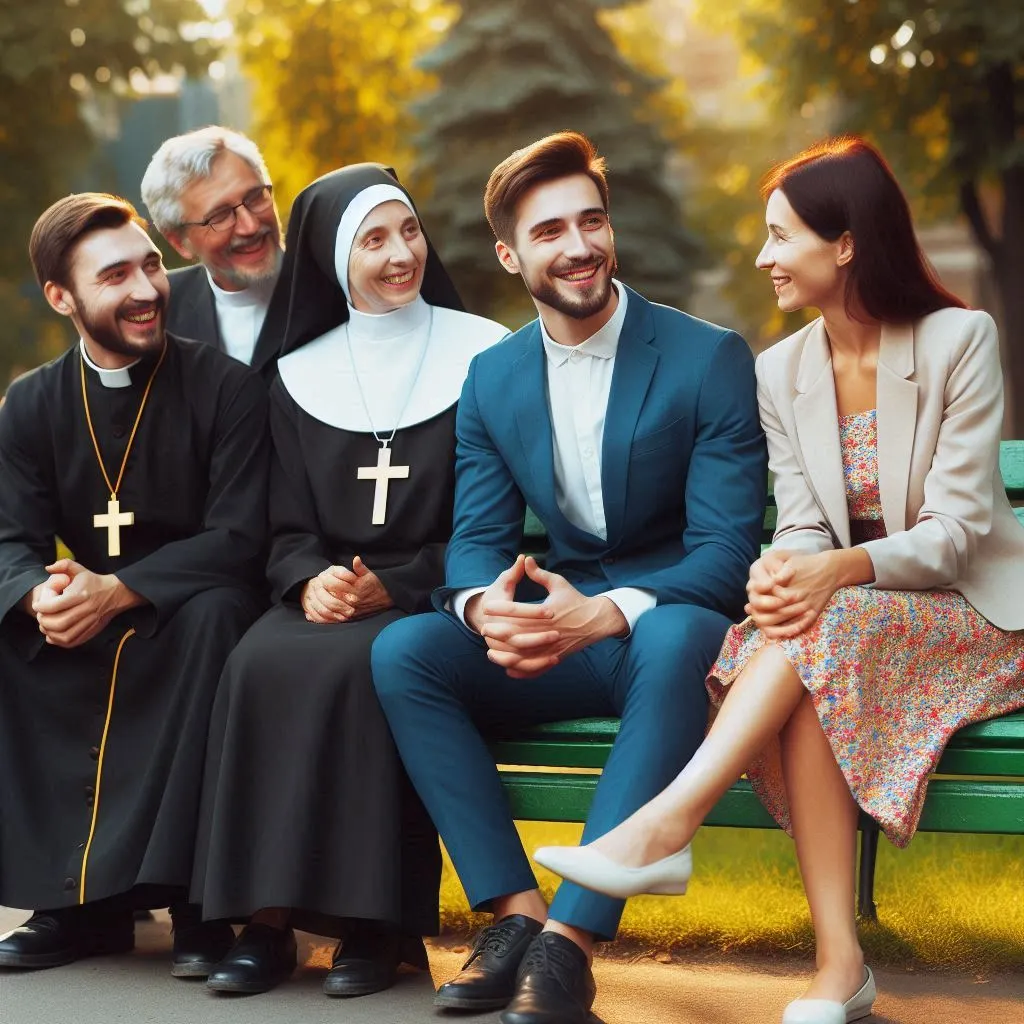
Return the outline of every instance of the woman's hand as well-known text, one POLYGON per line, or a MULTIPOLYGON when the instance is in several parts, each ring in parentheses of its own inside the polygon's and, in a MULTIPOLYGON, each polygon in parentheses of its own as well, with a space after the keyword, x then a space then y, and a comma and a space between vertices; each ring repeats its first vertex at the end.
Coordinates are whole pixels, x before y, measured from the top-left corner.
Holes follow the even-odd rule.
POLYGON ((351 571, 342 566, 333 566, 324 572, 330 574, 329 585, 330 591, 348 606, 347 620, 356 620, 370 616, 393 607, 394 603, 380 579, 364 564, 359 556, 354 557, 351 571))
POLYGON ((791 639, 811 627, 841 584, 837 552, 832 551, 810 554, 782 551, 771 551, 752 565, 747 587, 748 601, 745 609, 767 640, 791 639))
POLYGON ((300 602, 307 621, 318 624, 328 624, 348 621, 351 617, 351 605, 332 591, 334 580, 332 573, 334 567, 330 567, 306 583, 302 591, 300 602))

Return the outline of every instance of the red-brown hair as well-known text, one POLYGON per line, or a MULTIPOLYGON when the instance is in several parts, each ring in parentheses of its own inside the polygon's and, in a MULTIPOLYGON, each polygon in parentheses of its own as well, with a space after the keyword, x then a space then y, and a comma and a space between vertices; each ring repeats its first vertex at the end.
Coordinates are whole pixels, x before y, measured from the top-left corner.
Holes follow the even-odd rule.
POLYGON ((51 205, 36 221, 29 241, 29 252, 36 278, 42 288, 49 280, 66 287, 71 263, 77 243, 88 234, 103 229, 119 227, 128 223, 135 223, 147 231, 147 224, 128 200, 110 194, 88 192, 68 195, 51 205))
POLYGON ((760 186, 763 200, 779 189, 801 219, 821 238, 833 242, 848 231, 854 240, 854 252, 846 287, 846 309, 849 316, 861 311, 873 320, 890 323, 910 322, 946 306, 965 308, 965 303, 944 287, 918 245, 907 201, 883 155, 861 138, 847 136, 823 140, 774 168, 760 186))
POLYGON ((484 203, 486 217, 497 239, 511 246, 515 234, 517 205, 526 193, 537 184, 579 174, 587 175, 597 186, 604 209, 608 211, 609 195, 604 158, 599 156, 593 143, 583 134, 573 131, 562 131, 539 140, 512 153, 492 171, 485 190, 484 203))

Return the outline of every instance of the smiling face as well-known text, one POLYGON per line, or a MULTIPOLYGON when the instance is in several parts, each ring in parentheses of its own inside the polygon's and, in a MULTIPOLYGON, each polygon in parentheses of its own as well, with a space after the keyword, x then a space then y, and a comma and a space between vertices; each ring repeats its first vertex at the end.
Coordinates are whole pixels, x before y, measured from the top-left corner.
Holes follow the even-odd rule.
POLYGON ((586 320, 604 311, 613 297, 612 279, 616 266, 613 232, 597 186, 587 174, 575 174, 536 185, 526 193, 517 206, 514 244, 510 247, 500 240, 495 247, 500 260, 508 271, 521 274, 535 302, 575 320, 586 320))
POLYGON ((848 231, 832 243, 816 234, 798 215, 783 192, 778 188, 771 193, 766 206, 767 240, 756 260, 756 267, 770 271, 780 311, 791 312, 807 307, 826 309, 844 303, 847 273, 846 269, 853 257, 853 241, 848 231))
POLYGON ((116 365, 133 360, 163 345, 166 306, 170 291, 160 252, 143 229, 135 223, 127 223, 120 226, 93 231, 78 242, 70 263, 68 284, 64 286, 48 281, 44 290, 49 303, 59 312, 70 317, 92 350, 94 345, 114 358, 106 361, 99 352, 99 365, 116 365))
POLYGON ((348 289, 352 306, 363 313, 381 314, 414 301, 420 293, 427 256, 427 244, 417 217, 406 204, 398 200, 390 200, 373 208, 359 225, 350 252, 348 267, 348 289))
POLYGON ((282 256, 281 226, 276 205, 273 201, 255 213, 242 203, 248 197, 256 195, 265 183, 255 169, 244 159, 227 149, 215 158, 208 177, 197 179, 184 189, 179 198, 183 222, 194 222, 168 234, 168 239, 181 256, 200 261, 207 268, 218 285, 227 291, 237 291, 272 279, 278 271, 282 256), (198 223, 221 211, 233 207, 235 216, 234 224, 221 231, 198 223))

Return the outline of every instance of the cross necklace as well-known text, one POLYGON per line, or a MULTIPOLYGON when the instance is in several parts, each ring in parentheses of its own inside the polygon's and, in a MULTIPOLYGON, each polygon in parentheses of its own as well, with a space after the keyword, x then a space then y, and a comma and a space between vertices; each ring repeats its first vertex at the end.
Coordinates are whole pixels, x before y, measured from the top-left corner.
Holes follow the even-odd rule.
POLYGON ((94 528, 107 530, 108 555, 112 557, 121 556, 120 527, 134 525, 134 512, 121 512, 117 493, 120 489, 129 456, 153 382, 166 354, 167 347, 166 340, 159 358, 146 386, 124 454, 116 483, 112 484, 106 470, 92 422, 86 385, 85 358, 80 355, 82 393, 88 427, 102 475, 110 493, 106 514, 94 514, 94 528))
POLYGON ((385 438, 380 436, 375 428, 359 376, 350 335, 346 332, 350 360, 359 395, 372 433, 380 446, 376 466, 357 467, 357 478, 361 480, 375 480, 375 488, 371 524, 376 526, 385 524, 389 484, 391 479, 408 479, 411 466, 391 466, 392 450, 390 446, 393 441, 416 387, 430 342, 433 323, 433 310, 431 306, 427 335, 410 388, 390 436, 385 438))

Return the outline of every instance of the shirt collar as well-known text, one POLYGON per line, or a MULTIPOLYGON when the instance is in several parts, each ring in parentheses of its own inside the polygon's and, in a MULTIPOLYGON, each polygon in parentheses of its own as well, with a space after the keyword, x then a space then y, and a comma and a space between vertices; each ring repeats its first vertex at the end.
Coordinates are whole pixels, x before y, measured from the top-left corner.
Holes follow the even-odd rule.
POLYGON ((140 360, 136 360, 127 366, 121 368, 109 369, 100 367, 93 362, 88 354, 84 340, 80 338, 80 351, 81 357, 87 366, 97 374, 102 385, 108 388, 122 388, 129 387, 133 384, 130 372, 131 368, 138 364, 140 360))
POLYGON ((214 280, 207 268, 207 276, 217 306, 224 308, 247 308, 268 305, 276 282, 276 276, 269 280, 235 291, 228 291, 220 287, 214 280))
POLYGON ((580 344, 573 346, 563 345, 550 338, 541 317, 540 326, 545 351, 549 362, 554 366, 562 366, 574 352, 602 359, 612 359, 616 355, 619 338, 626 314, 627 296, 625 289, 617 280, 612 280, 618 296, 618 304, 611 318, 596 332, 580 344))

